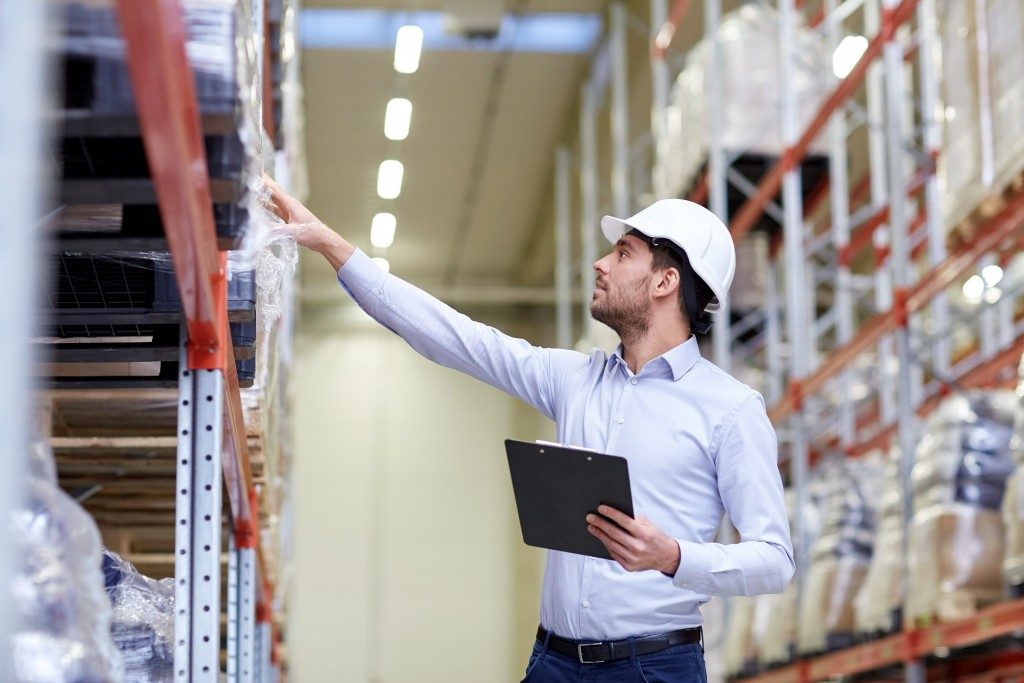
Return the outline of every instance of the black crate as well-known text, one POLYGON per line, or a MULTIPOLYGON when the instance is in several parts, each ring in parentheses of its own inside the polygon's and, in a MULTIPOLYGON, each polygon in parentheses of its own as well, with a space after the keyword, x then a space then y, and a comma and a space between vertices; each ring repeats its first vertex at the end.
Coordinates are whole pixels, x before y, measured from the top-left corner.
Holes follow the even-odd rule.
MULTIPOLYGON (((802 183, 802 198, 804 203, 828 177, 828 156, 813 155, 805 157, 799 166, 802 183)), ((747 179, 753 186, 757 186, 772 167, 779 161, 779 157, 759 154, 743 154, 734 160, 731 167, 747 179)), ((729 217, 734 217, 748 200, 748 196, 731 182, 727 182, 727 200, 729 217)), ((782 230, 782 226, 766 213, 762 213, 751 229, 772 234, 782 230)), ((697 177, 699 181, 707 172, 706 162, 697 177)), ((679 196, 686 199, 693 189, 692 185, 679 196)), ((781 197, 777 193, 771 200, 778 203, 781 197)))

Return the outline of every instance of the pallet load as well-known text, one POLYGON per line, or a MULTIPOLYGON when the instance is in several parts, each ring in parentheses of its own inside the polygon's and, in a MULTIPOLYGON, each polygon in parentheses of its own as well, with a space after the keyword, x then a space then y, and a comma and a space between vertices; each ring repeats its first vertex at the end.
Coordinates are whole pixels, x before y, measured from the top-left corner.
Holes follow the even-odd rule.
POLYGON ((122 683, 148 683, 174 680, 174 581, 170 577, 157 581, 142 574, 129 562, 110 550, 103 550, 102 566, 106 590, 113 608, 112 634, 123 661, 124 669, 122 683))
POLYGON ((912 479, 913 516, 909 532, 909 575, 906 616, 918 624, 954 621, 971 616, 984 604, 1001 599, 1003 595, 1001 564, 1004 553, 1004 532, 1000 512, 1006 481, 1013 468, 1009 447, 1017 405, 1016 395, 1008 391, 974 391, 947 398, 924 424, 922 436, 916 451, 912 479))
MULTIPOLYGON (((718 33, 722 57, 722 101, 729 104, 722 111, 722 143, 727 155, 736 157, 731 166, 755 185, 786 148, 781 138, 779 73, 778 16, 775 10, 765 4, 749 3, 723 16, 718 33)), ((711 78, 711 41, 705 38, 692 49, 672 89, 666 114, 666 130, 658 158, 666 161, 652 172, 656 196, 686 196, 697 183, 707 161, 710 136, 710 109, 707 84, 711 78)), ((831 57, 824 41, 813 31, 801 26, 794 33, 801 57, 793 75, 797 101, 796 128, 803 129, 817 112, 831 85, 831 57)), ((827 139, 820 135, 811 145, 806 159, 801 163, 805 193, 813 190, 826 171, 827 139)), ((728 191, 729 215, 734 215, 747 196, 731 184, 728 191)), ((768 230, 778 227, 770 218, 763 217, 756 227, 768 230)))
POLYGON ((1020 28, 1024 23, 1024 0, 980 0, 976 2, 940 2, 939 27, 943 76, 941 90, 945 116, 942 154, 939 158, 938 175, 943 187, 943 209, 946 225, 953 229, 979 207, 984 214, 998 207, 986 205, 998 201, 1002 191, 1024 173, 1024 80, 1020 76, 1024 58, 1024 43, 1020 39, 1020 28))
POLYGON ((821 526, 819 534, 811 547, 810 560, 800 604, 797 649, 801 654, 813 654, 851 645, 854 637, 854 599, 862 585, 870 562, 875 532, 876 501, 872 493, 878 489, 882 468, 876 457, 856 461, 835 463, 823 468, 822 476, 826 487, 821 499, 821 526))
MULTIPOLYGON (((797 581, 793 580, 782 593, 760 595, 755 598, 753 621, 753 633, 756 651, 757 664, 761 667, 769 667, 790 661, 794 657, 797 629, 798 603, 797 581)), ((796 538, 796 492, 790 487, 786 492, 786 502, 792 538, 796 538)), ((816 515, 805 509, 804 520, 805 525, 814 526, 816 515)), ((812 530, 810 535, 815 536, 816 532, 812 530)))
POLYGON ((1024 358, 1022 358, 1018 373, 1019 379, 1016 394, 1018 403, 1013 436, 1011 442, 1011 450, 1016 466, 1008 481, 1002 507, 1002 513, 1006 534, 1006 543, 1003 570, 1004 579, 1013 597, 1024 597, 1024 358))
POLYGON ((903 546, 903 497, 899 470, 898 449, 893 449, 885 465, 879 500, 877 507, 875 540, 867 573, 862 586, 854 601, 855 628, 857 632, 868 636, 892 633, 900 629, 903 600, 904 553, 903 546))
POLYGON ((735 596, 729 599, 726 614, 724 657, 724 673, 726 677, 732 677, 750 672, 754 664, 756 655, 753 645, 753 619, 755 602, 753 597, 735 596))
POLYGON ((4 590, 17 625, 10 642, 12 683, 51 681, 86 681, 101 683, 121 681, 122 661, 111 635, 112 609, 105 592, 101 564, 100 536, 94 521, 71 497, 58 487, 53 453, 42 441, 33 446, 19 489, 24 493, 14 508, 10 524, 12 539, 13 577, 4 590))

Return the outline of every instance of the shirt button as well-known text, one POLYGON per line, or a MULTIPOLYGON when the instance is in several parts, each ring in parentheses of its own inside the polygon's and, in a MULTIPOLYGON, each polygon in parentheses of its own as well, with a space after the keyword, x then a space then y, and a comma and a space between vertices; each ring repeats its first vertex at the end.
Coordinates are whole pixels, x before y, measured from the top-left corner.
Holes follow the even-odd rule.
POLYGON ((617 419, 617 423, 621 425, 622 424, 624 423, 624 418, 620 417, 618 418, 617 419))
POLYGON ((590 606, 590 605, 589 601, 585 601, 581 604, 585 608, 589 608, 590 606))
POLYGON ((634 379, 631 380, 631 384, 636 385, 638 382, 638 380, 634 378, 634 379))

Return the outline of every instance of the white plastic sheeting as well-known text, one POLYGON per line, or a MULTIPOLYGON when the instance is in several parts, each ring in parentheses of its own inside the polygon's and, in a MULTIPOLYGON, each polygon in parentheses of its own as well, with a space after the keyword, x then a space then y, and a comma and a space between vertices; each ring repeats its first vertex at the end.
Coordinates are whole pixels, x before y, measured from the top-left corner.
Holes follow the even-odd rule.
MULTIPOLYGON (((725 152, 777 156, 783 152, 778 34, 778 13, 767 5, 752 3, 724 16, 718 32, 722 55, 722 123, 723 145, 725 152)), ((705 37, 691 52, 672 89, 666 119, 666 133, 660 158, 666 160, 665 165, 654 170, 654 189, 657 196, 678 196, 693 184, 707 157, 710 109, 706 93, 707 80, 711 77, 711 42, 705 37)), ((793 75, 797 106, 797 127, 802 130, 809 123, 834 84, 830 53, 824 40, 816 32, 798 27, 794 49, 798 63, 793 75)), ((827 136, 821 135, 811 144, 808 154, 827 154, 827 136)))

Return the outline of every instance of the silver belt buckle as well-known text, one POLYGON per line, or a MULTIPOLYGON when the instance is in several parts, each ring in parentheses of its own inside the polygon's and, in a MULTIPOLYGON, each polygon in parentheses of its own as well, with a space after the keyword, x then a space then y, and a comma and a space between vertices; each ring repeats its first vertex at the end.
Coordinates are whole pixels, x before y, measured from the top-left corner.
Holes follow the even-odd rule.
POLYGON ((602 659, 596 660, 584 660, 583 656, 582 647, 588 647, 601 646, 605 644, 604 642, 597 642, 595 643, 583 643, 577 644, 578 659, 581 664, 597 664, 605 662, 609 660, 602 659))

